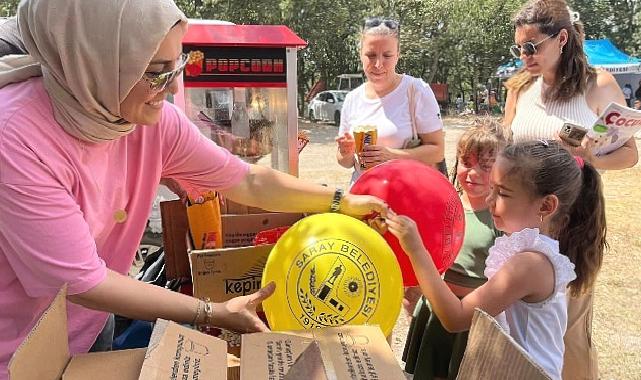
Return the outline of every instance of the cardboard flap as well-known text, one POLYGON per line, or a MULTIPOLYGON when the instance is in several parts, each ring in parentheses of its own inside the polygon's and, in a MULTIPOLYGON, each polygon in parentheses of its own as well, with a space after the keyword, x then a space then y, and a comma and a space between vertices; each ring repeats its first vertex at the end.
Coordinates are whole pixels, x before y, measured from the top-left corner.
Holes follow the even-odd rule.
POLYGON ((242 380, 275 379, 282 379, 292 366, 297 359, 313 341, 312 334, 300 334, 307 336, 294 335, 287 333, 253 333, 242 335, 240 378, 242 380))
POLYGON ((61 380, 83 380, 87 379, 96 380, 110 380, 114 379, 125 380, 138 380, 145 357, 146 348, 137 349, 81 354, 73 357, 70 362, 61 380))
POLYGON ((59 292, 49 307, 43 314, 30 333, 16 351, 10 361, 8 368, 10 380, 59 380, 69 361, 70 357, 68 345, 66 301, 67 288, 65 284, 59 292))
POLYGON ((467 347, 461 363, 457 379, 513 379, 536 380, 549 380, 550 378, 541 367, 532 361, 526 351, 515 342, 500 326, 497 321, 488 314, 476 308, 474 315, 468 339, 467 347))
POLYGON ((166 270, 167 279, 188 278, 192 275, 187 254, 187 238, 189 230, 186 206, 179 200, 160 202, 160 207, 162 219, 163 239, 163 243, 165 254, 166 270))
POLYGON ((287 375, 286 379, 323 380, 327 379, 338 380, 359 379, 366 380, 370 379, 405 380, 405 377, 379 326, 342 326, 341 327, 316 329, 302 331, 279 333, 260 333, 243 335, 241 358, 252 358, 250 363, 245 362, 241 363, 241 380, 251 380, 269 378, 283 378, 287 375))
POLYGON ((319 329, 313 329, 314 336, 319 342, 328 378, 334 378, 338 380, 356 378, 364 380, 368 379, 405 380, 405 377, 384 335, 378 326, 354 325, 319 329))
POLYGON ((227 344, 219 339, 179 325, 174 322, 158 319, 152 334, 140 375, 140 380, 163 379, 227 379, 227 344))
POLYGON ((319 343, 317 341, 313 341, 296 360, 283 379, 284 380, 299 380, 303 379, 310 380, 328 380, 326 373, 326 369, 324 365, 319 343))

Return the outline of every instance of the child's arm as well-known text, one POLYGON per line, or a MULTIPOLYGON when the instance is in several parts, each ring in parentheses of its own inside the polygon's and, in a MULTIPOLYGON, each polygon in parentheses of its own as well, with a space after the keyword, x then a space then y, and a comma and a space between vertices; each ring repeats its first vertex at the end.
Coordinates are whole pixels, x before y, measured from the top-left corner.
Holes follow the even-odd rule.
POLYGON ((410 258, 422 291, 445 328, 451 332, 463 331, 469 329, 475 308, 479 308, 495 316, 503 311, 510 305, 521 299, 531 302, 542 301, 551 295, 554 290, 554 271, 551 263, 542 254, 533 252, 523 252, 509 259, 497 273, 485 284, 478 288, 461 300, 456 297, 443 281, 422 242, 417 230, 415 222, 405 216, 401 216, 388 212, 387 224, 390 232, 398 238, 401 245, 410 258))

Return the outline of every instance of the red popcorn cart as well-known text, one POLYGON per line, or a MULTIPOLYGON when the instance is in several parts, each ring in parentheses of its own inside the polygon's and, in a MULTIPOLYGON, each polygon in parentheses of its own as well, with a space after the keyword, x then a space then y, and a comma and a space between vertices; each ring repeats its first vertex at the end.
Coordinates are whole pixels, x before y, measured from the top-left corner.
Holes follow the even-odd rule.
POLYGON ((280 25, 229 25, 214 21, 192 20, 183 41, 183 52, 190 56, 182 78, 182 83, 174 101, 198 127, 204 135, 248 162, 264 165, 294 175, 298 175, 297 79, 297 51, 308 44, 287 27, 280 25))

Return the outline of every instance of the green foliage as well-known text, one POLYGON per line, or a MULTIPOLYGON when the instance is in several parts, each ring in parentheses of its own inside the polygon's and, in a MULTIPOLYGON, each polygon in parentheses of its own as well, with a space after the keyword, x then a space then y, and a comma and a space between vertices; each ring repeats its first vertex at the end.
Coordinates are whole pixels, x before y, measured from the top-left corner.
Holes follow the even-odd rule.
POLYGON ((1 1, 0 2, 0 17, 7 17, 15 15, 17 7, 19 0, 3 0, 1 1))
MULTIPOLYGON (((175 0, 179 7, 191 18, 199 18, 225 20, 240 24, 285 24, 310 44, 299 52, 298 70, 301 101, 317 80, 323 80, 329 88, 334 88, 337 74, 360 72, 359 46, 360 32, 364 19, 369 16, 393 17, 401 22, 401 58, 398 71, 424 78, 427 82, 447 83, 453 96, 460 92, 468 96, 490 81, 493 88, 498 85, 493 75, 497 67, 509 59, 508 47, 513 43, 512 16, 526 0, 386 0, 375 2, 360 0, 254 0, 250 1, 230 0, 175 0)), ((641 56, 641 0, 568 0, 572 9, 578 11, 585 26, 587 38, 609 38, 624 52, 641 56)), ((14 15, 19 0, 0 0, 0 16, 14 15)))
POLYGON ((609 38, 620 49, 629 54, 637 55, 641 55, 641 0, 570 0, 571 7, 580 13, 580 19, 584 23, 586 31, 586 35, 588 39, 602 38, 609 38))

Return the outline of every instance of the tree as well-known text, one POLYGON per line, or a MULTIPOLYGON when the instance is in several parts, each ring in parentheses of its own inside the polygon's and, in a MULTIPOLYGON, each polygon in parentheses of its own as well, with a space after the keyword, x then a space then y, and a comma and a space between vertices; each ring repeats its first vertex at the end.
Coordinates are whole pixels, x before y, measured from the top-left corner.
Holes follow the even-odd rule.
POLYGON ((584 23, 586 31, 586 38, 591 39, 609 38, 619 48, 629 54, 637 55, 641 55, 641 0, 571 0, 570 3, 573 10, 579 12, 581 21, 584 23))
MULTIPOLYGON (((335 86, 336 76, 343 73, 354 73, 360 71, 359 44, 363 21, 369 16, 391 17, 401 22, 401 55, 398 70, 422 78, 428 82, 448 83, 452 93, 475 94, 480 87, 494 80, 495 69, 509 58, 508 48, 513 42, 514 29, 510 21, 515 12, 526 0, 386 0, 379 2, 360 0, 336 0, 330 4, 319 0, 254 0, 247 2, 232 0, 176 0, 177 5, 191 18, 218 19, 240 24, 285 24, 309 43, 298 55, 298 78, 299 106, 303 107, 303 99, 316 81, 323 80, 330 89, 335 86)), ((579 12, 586 27, 587 38, 609 38, 620 48, 630 54, 641 55, 641 0, 568 0, 572 9, 579 12)), ((3 0, 0 6, 0 15, 14 15, 19 0, 3 0)))
POLYGON ((8 17, 12 16, 16 14, 17 7, 20 0, 3 0, 0 4, 0 17, 8 17))

